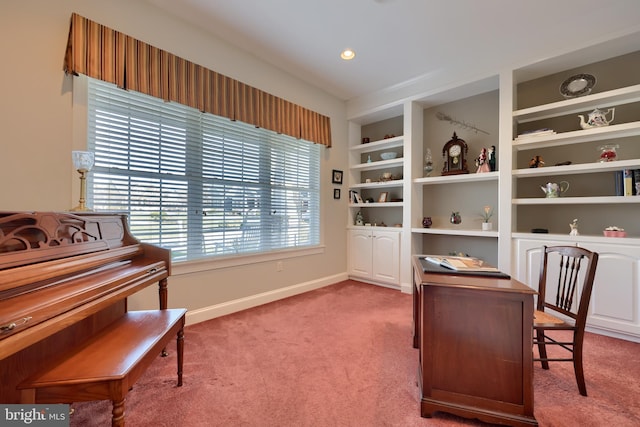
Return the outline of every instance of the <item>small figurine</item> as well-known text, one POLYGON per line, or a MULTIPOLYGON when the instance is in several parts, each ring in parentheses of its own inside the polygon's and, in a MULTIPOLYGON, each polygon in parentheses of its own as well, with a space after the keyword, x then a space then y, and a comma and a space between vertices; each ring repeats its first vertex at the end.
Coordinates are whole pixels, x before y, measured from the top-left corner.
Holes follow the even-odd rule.
POLYGON ((529 164, 529 168, 536 168, 544 166, 545 163, 542 157, 543 156, 535 156, 530 160, 529 164))
POLYGON ((358 211, 356 215, 355 221, 355 225, 360 226, 364 226, 364 222, 362 213, 360 212, 362 211, 358 211))
POLYGON ((450 217, 450 222, 457 225, 461 223, 462 223, 462 219, 460 213, 457 211, 453 211, 450 217))
POLYGON ((578 220, 579 219, 574 219, 569 225, 571 230, 569 235, 573 236, 577 236, 579 235, 577 222, 578 220))
POLYGON ((492 145, 488 150, 488 161, 490 169, 490 171, 496 171, 496 149, 495 145, 492 145))
POLYGON ((478 158, 476 158, 475 163, 477 167, 477 173, 481 173, 490 172, 491 170, 488 161, 487 150, 486 148, 482 148, 481 152, 478 158))
POLYGON ((423 228, 430 228, 432 224, 432 218, 430 217, 424 217, 422 221, 422 224, 423 228))

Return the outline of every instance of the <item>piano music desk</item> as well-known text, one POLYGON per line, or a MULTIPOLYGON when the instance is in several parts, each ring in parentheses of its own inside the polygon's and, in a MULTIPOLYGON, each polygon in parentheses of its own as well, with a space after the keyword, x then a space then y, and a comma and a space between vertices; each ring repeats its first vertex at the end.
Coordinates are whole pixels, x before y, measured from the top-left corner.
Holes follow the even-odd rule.
POLYGON ((164 310, 131 311, 80 346, 63 355, 56 361, 20 384, 22 403, 51 403, 102 400, 107 399, 113 401, 112 426, 124 426, 125 410, 124 406, 126 395, 133 385, 152 362, 162 351, 173 336, 177 336, 177 386, 182 386, 183 350, 183 332, 186 309, 168 309, 164 310))

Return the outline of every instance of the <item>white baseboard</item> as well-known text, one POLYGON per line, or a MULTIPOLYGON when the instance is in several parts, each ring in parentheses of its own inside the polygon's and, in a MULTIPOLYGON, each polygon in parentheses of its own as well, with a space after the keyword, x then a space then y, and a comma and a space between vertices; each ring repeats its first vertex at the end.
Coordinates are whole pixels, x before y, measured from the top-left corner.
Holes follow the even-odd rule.
POLYGON ((411 283, 401 283, 401 292, 404 293, 409 294, 413 294, 413 284, 411 283))
POLYGON ((299 294, 343 281, 348 279, 347 273, 345 273, 295 285, 238 299, 215 305, 194 310, 189 310, 186 315, 186 325, 194 324, 261 305, 299 294))
POLYGON ((585 330, 589 332, 614 338, 640 343, 640 336, 630 333, 626 333, 617 331, 602 327, 586 325, 585 330))

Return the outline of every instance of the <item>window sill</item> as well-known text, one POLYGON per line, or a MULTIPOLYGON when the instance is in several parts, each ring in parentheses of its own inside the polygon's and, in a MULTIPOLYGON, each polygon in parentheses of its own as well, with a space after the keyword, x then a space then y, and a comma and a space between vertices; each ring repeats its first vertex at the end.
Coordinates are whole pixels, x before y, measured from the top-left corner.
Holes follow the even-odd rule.
POLYGON ((234 267, 247 265, 264 262, 287 259, 324 253, 324 245, 300 249, 290 249, 257 254, 237 255, 210 257, 197 260, 176 262, 172 264, 172 276, 178 276, 192 273, 216 270, 224 268, 234 267))

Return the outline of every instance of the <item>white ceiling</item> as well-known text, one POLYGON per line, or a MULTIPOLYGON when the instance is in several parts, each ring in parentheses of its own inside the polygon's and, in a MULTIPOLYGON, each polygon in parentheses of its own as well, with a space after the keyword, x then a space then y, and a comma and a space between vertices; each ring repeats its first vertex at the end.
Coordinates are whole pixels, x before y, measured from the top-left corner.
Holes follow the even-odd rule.
POLYGON ((220 38, 344 100, 349 100, 413 81, 425 81, 468 74, 470 67, 480 74, 543 59, 628 33, 638 31, 640 22, 640 0, 146 0, 166 11, 208 31, 220 38), (356 50, 356 59, 347 62, 339 58, 340 51, 348 47, 356 50))

